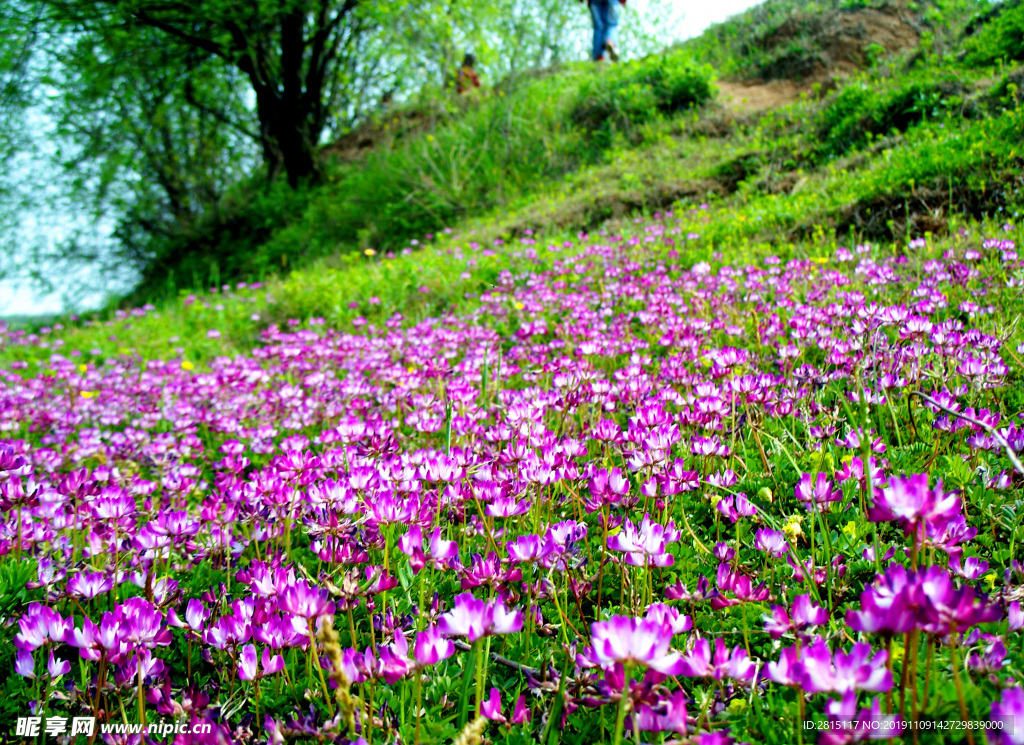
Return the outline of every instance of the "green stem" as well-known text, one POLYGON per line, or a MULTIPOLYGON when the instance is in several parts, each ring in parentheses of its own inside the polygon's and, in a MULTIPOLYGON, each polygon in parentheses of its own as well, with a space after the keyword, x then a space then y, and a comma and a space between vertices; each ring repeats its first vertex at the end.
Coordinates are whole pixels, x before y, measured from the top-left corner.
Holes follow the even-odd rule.
POLYGON ((308 628, 310 643, 310 651, 313 662, 318 672, 321 685, 331 717, 333 718, 334 712, 332 698, 323 673, 316 650, 316 643, 312 619, 307 619, 308 628))
POLYGON ((621 745, 626 711, 628 703, 631 671, 629 663, 624 663, 624 680, 622 692, 618 708, 616 727, 613 743, 613 745, 621 745))
POLYGON ((968 742, 968 745, 975 745, 973 733, 970 729, 966 728, 968 724, 968 713, 962 685, 959 673, 959 656, 957 653, 957 645, 956 634, 955 630, 951 636, 951 644, 952 666, 954 682, 958 698, 961 720, 964 724, 968 742))

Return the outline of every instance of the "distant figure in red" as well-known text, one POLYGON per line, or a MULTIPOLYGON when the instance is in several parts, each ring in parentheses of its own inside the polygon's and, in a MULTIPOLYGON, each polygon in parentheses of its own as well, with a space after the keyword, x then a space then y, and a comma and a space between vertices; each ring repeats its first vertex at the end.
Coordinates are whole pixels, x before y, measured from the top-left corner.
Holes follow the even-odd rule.
MULTIPOLYGON (((616 0, 586 0, 591 14, 594 32, 592 52, 592 60, 597 61, 605 60, 605 53, 612 62, 617 62, 619 57, 613 42, 614 33, 618 23, 618 12, 616 6, 616 0)), ((624 6, 627 0, 618 0, 624 6)))
POLYGON ((474 88, 480 88, 480 83, 479 78, 474 68, 476 63, 474 55, 467 53, 464 58, 460 69, 456 78, 456 90, 458 94, 462 94, 474 88))

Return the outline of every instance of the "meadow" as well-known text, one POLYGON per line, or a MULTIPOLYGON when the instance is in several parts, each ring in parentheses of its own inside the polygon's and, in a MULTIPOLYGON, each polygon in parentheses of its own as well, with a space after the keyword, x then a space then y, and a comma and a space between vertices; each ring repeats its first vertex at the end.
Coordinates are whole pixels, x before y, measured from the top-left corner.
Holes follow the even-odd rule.
POLYGON ((531 238, 486 248, 454 235, 395 258, 364 257, 362 273, 386 286, 403 267, 486 287, 461 308, 408 320, 373 295, 359 296, 347 328, 329 328, 316 318, 268 326, 250 353, 215 353, 269 302, 265 288, 226 289, 94 327, 21 336, 3 388, 4 614, 19 610, 6 656, 5 715, 35 712, 138 722, 163 715, 212 724, 220 741, 513 742, 842 742, 895 734, 925 742, 982 740, 1021 716, 1022 692, 1013 682, 1021 651, 1021 530, 1019 357, 1020 231, 1011 225, 971 226, 942 241, 918 240, 896 251, 866 244, 728 261, 692 229, 710 208, 634 222, 629 236, 596 234, 546 245, 531 238), (132 334, 189 352, 87 349, 102 334, 111 345, 132 334))
POLYGON ((912 50, 767 111, 739 112, 716 105, 711 62, 727 73, 775 69, 794 49, 737 58, 734 46, 789 16, 752 15, 665 56, 598 74, 575 71, 540 79, 339 167, 338 184, 280 201, 273 190, 243 202, 244 231, 204 247, 237 263, 203 265, 187 251, 174 271, 195 277, 187 290, 171 274, 145 282, 133 301, 39 327, 0 327, 0 713, 4 742, 217 743, 688 743, 1024 743, 1024 564, 1024 361, 1020 146, 1024 133, 1014 32, 1024 6, 1011 4, 951 51, 939 30, 922 58, 912 50), (98 725, 179 724, 173 738, 99 730, 98 725), (528 110, 533 118, 504 139, 493 123, 528 110), (435 171, 416 201, 399 199, 429 162, 435 171), (235 245, 288 212, 244 254, 235 245), (81 718, 97 724, 88 734, 58 727, 81 718), (364 200, 381 196, 371 225, 364 200), (530 105, 558 89, 550 109, 530 105))

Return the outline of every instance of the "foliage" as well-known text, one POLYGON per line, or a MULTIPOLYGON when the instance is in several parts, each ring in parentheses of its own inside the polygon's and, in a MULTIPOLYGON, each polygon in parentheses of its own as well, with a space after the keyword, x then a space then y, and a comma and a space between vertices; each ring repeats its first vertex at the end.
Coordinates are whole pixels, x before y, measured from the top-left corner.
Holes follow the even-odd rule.
MULTIPOLYGON (((595 136, 578 112, 619 102, 638 125, 644 118, 641 98, 629 103, 627 92, 655 91, 657 107, 667 112, 704 101, 709 93, 709 74, 678 54, 624 66, 624 72, 601 77, 588 67, 571 68, 562 75, 523 80, 503 87, 477 105, 449 99, 452 113, 439 115, 434 126, 404 137, 381 139, 376 147, 357 162, 335 164, 324 187, 297 195, 288 206, 277 201, 284 195, 275 190, 261 195, 258 185, 238 191, 237 207, 228 206, 193 235, 185 235, 168 245, 146 273, 145 287, 163 293, 162 276, 173 267, 177 282, 190 282, 189 266, 195 266, 204 281, 213 262, 223 278, 251 280, 339 250, 388 250, 402 247, 403 241, 441 230, 468 216, 478 215, 533 193, 547 180, 556 179, 599 160, 611 144, 609 137, 595 136), (231 221, 233 233, 217 219, 231 221), (238 251, 248 241, 249 251, 238 251)), ((374 125, 379 131, 391 121, 383 119, 374 125)), ((395 121, 409 113, 395 112, 395 121)))
POLYGON ((676 52, 655 55, 614 68, 599 76, 589 78, 580 87, 569 115, 571 121, 592 134, 596 132, 602 141, 609 143, 614 132, 622 130, 628 137, 635 128, 654 119, 657 113, 673 115, 705 103, 712 95, 711 79, 713 70, 708 66, 697 65, 687 53, 676 52))
POLYGON ((963 47, 965 53, 964 64, 974 67, 989 66, 1001 61, 1024 61, 1024 4, 1018 0, 1007 0, 995 6, 986 19, 987 23, 981 24, 974 34, 964 40, 963 47))
MULTIPOLYGON (((836 21, 843 13, 860 8, 880 8, 892 5, 882 0, 820 0, 816 2, 803 2, 796 0, 766 0, 723 22, 712 26, 699 37, 685 44, 698 60, 712 64, 722 76, 758 77, 769 74, 771 70, 783 66, 791 70, 809 70, 824 40, 835 32, 836 21)), ((990 7, 988 0, 923 0, 901 5, 901 13, 915 16, 919 25, 927 30, 926 39, 931 50, 940 54, 956 48, 963 30, 974 17, 990 7)), ((867 58, 877 57, 877 50, 865 49, 867 58)))
POLYGON ((892 90, 879 90, 877 85, 864 82, 847 85, 828 102, 819 115, 819 130, 822 154, 835 157, 861 147, 875 138, 893 133, 902 133, 912 126, 927 119, 942 119, 952 113, 961 113, 966 89, 956 76, 932 74, 926 80, 915 80, 892 90))

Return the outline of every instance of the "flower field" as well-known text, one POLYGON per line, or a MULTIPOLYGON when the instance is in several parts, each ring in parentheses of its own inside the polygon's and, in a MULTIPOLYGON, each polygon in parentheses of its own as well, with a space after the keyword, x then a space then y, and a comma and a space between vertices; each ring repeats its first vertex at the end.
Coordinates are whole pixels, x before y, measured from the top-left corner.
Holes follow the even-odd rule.
MULTIPOLYGON (((546 246, 525 238, 518 246, 423 248, 400 261, 432 255, 451 276, 472 280, 481 260, 502 268, 469 302, 440 315, 407 320, 398 310, 373 315, 377 297, 350 297, 361 314, 339 331, 314 318, 261 327, 261 340, 246 354, 213 354, 200 364, 177 354, 90 354, 67 329, 31 339, 5 331, 3 349, 31 349, 44 364, 8 361, 0 372, 0 605, 3 717, 95 717, 98 722, 180 721, 211 724, 212 734, 176 736, 175 743, 729 743, 967 742, 1024 743, 1022 568, 1024 447, 1019 231, 1003 225, 895 248, 837 246, 804 256, 690 260, 686 246, 702 241, 668 215, 637 226, 634 236, 591 235, 546 246)), ((62 735, 46 741, 159 742, 143 735, 62 735)))

